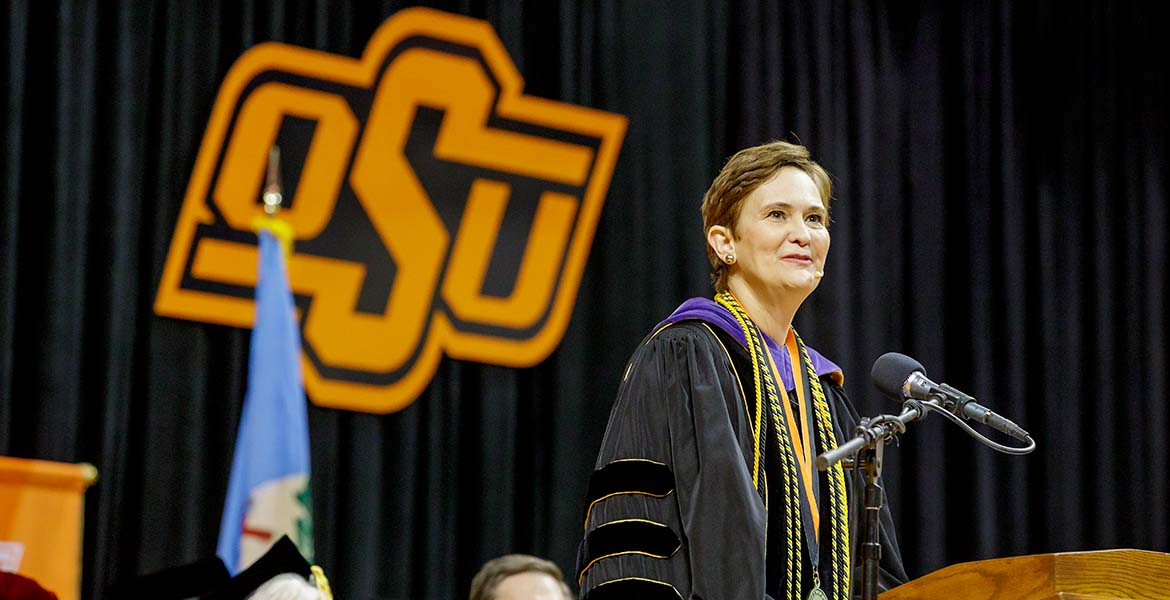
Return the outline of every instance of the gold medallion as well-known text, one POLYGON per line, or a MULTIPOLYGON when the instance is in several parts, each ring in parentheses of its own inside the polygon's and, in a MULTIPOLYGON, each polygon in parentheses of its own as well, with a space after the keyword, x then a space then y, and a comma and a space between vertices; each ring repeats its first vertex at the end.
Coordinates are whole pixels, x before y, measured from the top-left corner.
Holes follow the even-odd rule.
POLYGON ((829 600, 826 594, 818 585, 812 589, 807 597, 807 600, 829 600))

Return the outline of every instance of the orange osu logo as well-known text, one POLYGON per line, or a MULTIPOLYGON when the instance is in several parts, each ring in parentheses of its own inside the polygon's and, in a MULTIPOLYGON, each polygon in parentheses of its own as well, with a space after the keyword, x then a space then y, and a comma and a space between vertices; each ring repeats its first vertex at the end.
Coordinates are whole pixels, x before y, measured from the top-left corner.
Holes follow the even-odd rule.
POLYGON ((409 406, 430 381, 442 356, 515 367, 536 365, 551 353, 565 332, 626 125, 625 117, 522 94, 523 81, 491 26, 482 21, 416 7, 398 12, 377 29, 359 60, 277 43, 260 44, 246 52, 229 70, 216 99, 176 226, 154 308, 159 315, 251 328, 258 253, 250 223, 263 209, 259 199, 270 146, 281 146, 286 205, 280 216, 290 224, 296 245, 287 263, 302 332, 302 366, 307 394, 317 405, 371 412, 390 412, 409 406))

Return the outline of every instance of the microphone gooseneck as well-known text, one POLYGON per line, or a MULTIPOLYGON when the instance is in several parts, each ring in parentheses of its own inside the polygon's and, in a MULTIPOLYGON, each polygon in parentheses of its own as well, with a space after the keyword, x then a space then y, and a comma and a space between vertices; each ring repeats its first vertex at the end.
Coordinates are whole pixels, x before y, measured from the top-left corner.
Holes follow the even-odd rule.
POLYGON ((899 353, 889 352, 878 358, 871 369, 871 378, 876 388, 884 394, 899 401, 919 400, 923 409, 936 411, 956 423, 986 444, 1001 452, 1020 454, 1031 452, 1036 446, 1029 433, 1008 419, 977 403, 973 397, 947 384, 939 384, 927 378, 924 367, 915 359, 899 353), (1010 448, 996 443, 977 433, 959 419, 973 419, 1027 444, 1026 448, 1010 448))

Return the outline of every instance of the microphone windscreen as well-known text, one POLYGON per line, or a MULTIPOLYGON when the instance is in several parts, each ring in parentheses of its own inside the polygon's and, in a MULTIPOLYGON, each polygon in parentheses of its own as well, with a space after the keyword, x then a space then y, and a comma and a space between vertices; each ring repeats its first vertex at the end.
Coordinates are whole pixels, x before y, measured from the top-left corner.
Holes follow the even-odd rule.
POLYGON ((884 394, 899 401, 903 399, 903 385, 915 370, 925 375, 925 369, 918 361, 906 355, 894 352, 889 352, 881 356, 875 361, 871 370, 871 378, 876 388, 884 394))

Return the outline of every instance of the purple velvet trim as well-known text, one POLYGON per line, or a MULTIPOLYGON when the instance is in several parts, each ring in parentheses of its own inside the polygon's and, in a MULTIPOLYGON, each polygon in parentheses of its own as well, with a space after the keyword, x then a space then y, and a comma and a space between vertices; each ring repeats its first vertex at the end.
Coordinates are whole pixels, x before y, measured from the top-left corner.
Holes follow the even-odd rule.
MULTIPOLYGON (((725 308, 709 298, 695 297, 685 301, 665 320, 659 326, 688 319, 697 319, 716 325, 732 336, 746 348, 746 339, 735 317, 725 308)), ((786 389, 794 389, 795 386, 787 351, 761 331, 762 335, 776 365, 786 389)), ((809 346, 805 346, 818 375, 822 377, 831 373, 836 373, 839 379, 843 379, 842 369, 809 346)))

